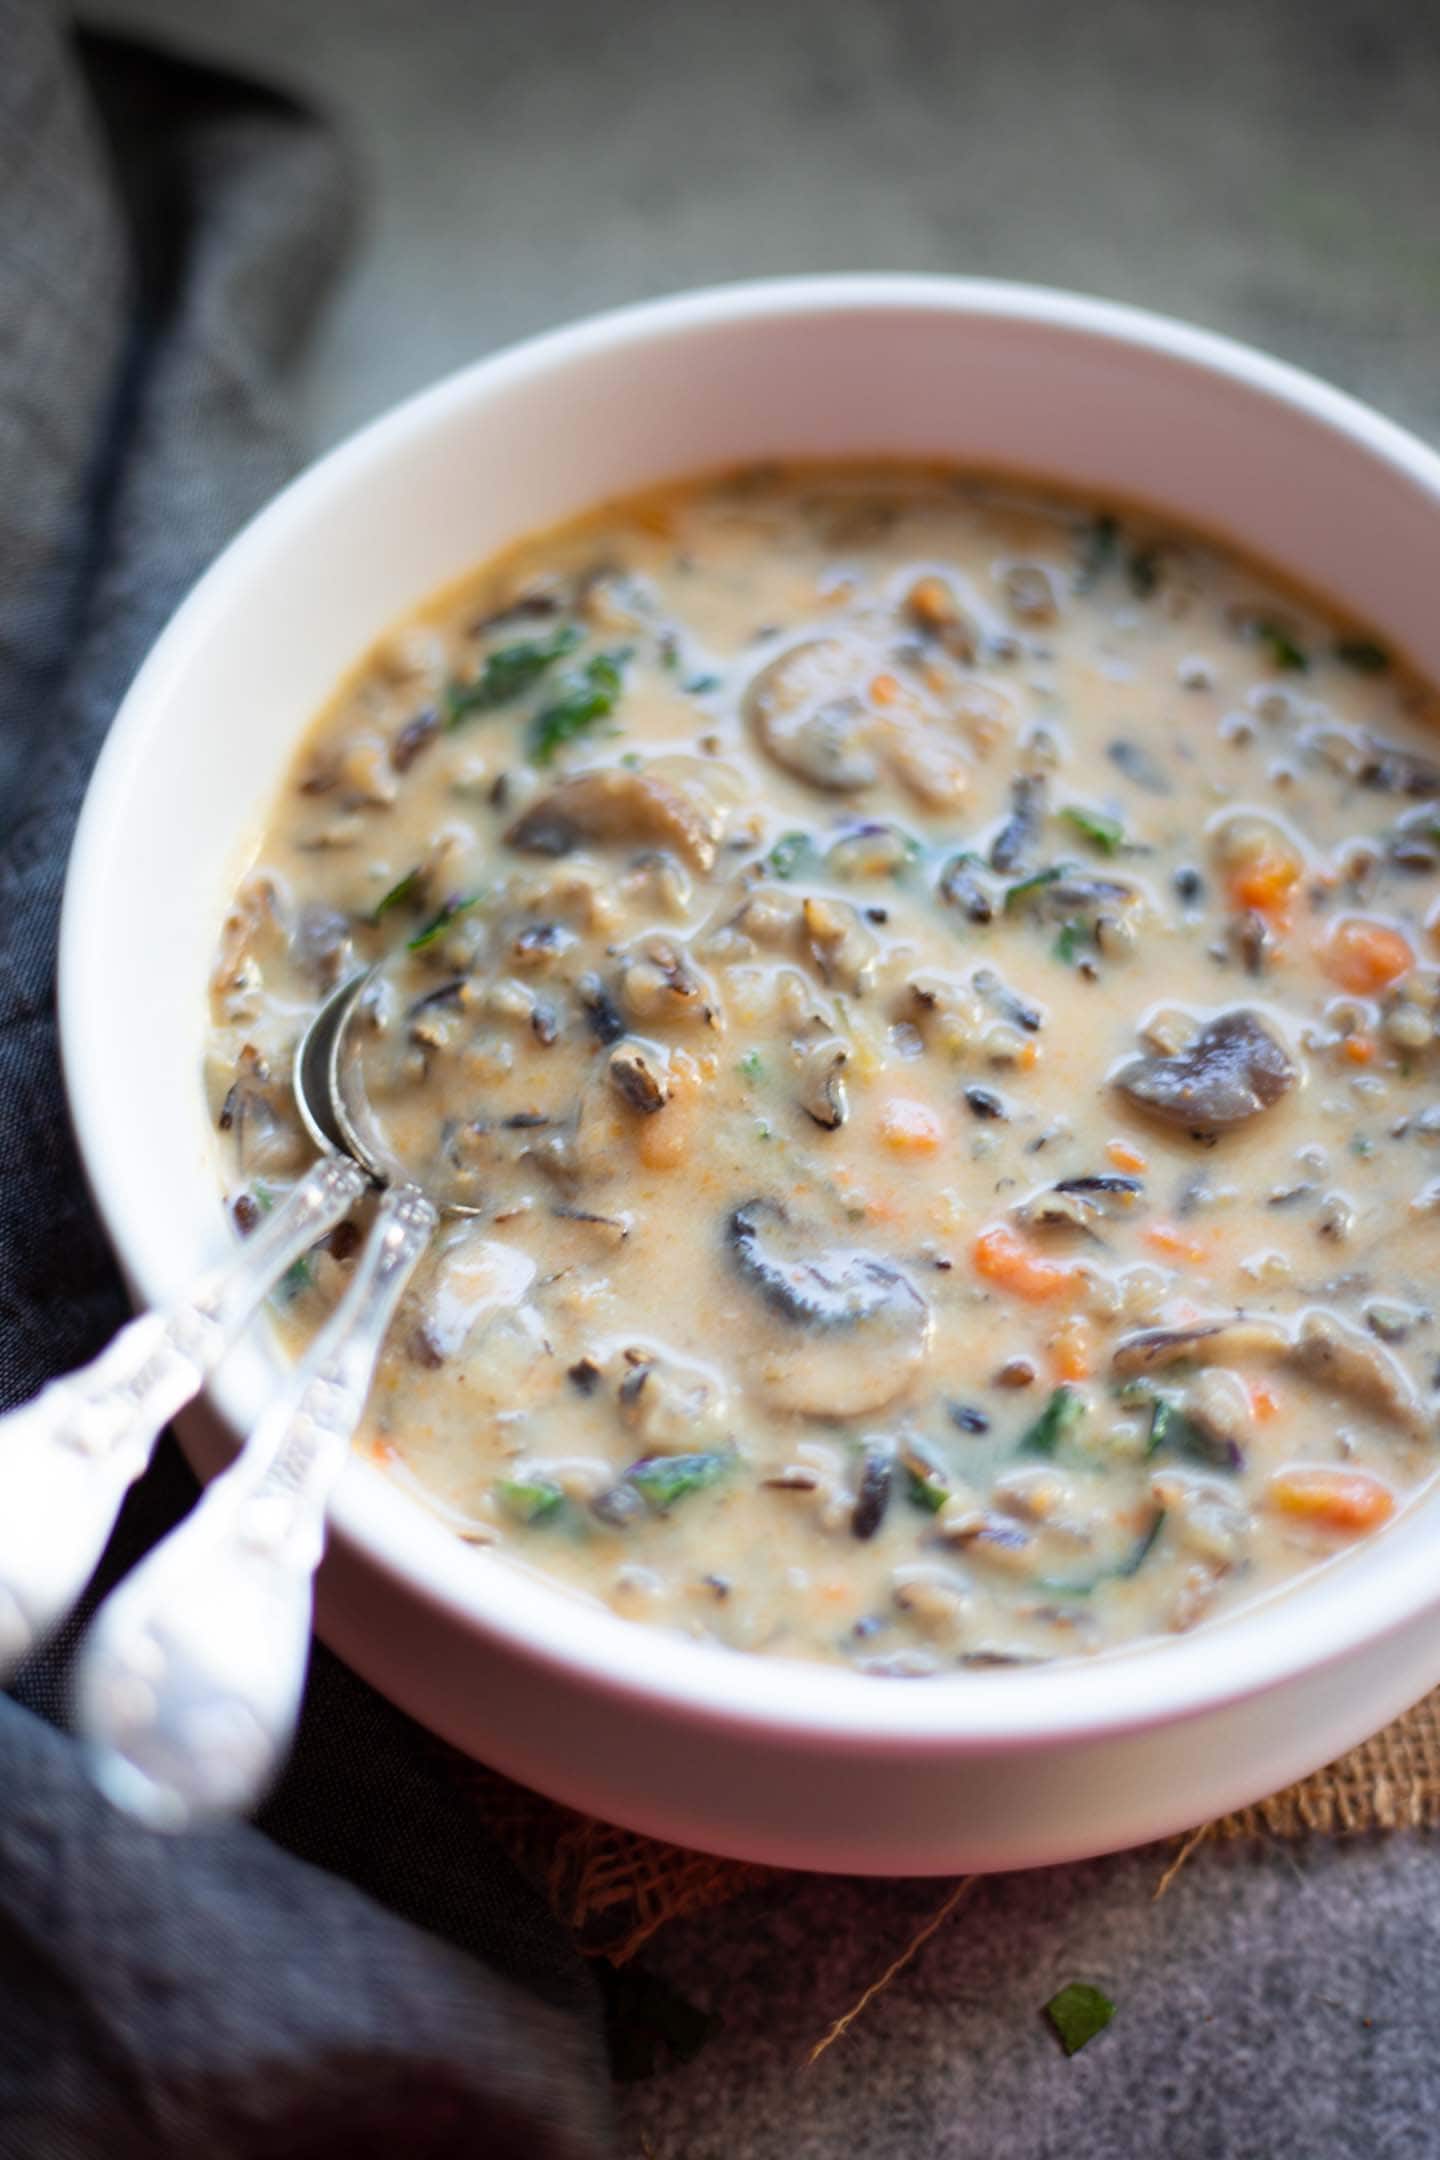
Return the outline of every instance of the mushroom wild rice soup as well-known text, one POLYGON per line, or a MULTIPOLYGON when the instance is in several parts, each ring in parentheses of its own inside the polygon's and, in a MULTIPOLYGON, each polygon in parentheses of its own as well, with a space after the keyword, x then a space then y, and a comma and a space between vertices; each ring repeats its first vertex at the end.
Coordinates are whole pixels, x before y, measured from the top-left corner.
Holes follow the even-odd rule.
MULTIPOLYGON (((296 1037, 329 988, 379 959, 347 1084, 384 1143, 456 1199, 390 1336, 359 1444, 467 1538, 627 1615, 720 1643, 904 1675, 1068 1657, 1178 1630, 1277 1588, 1374 1533, 1434 1468, 1440 1341, 1429 1288, 1440 1195, 1440 701, 1372 636, 1207 538, 1012 482, 895 464, 754 469, 626 501, 508 551, 379 643, 314 724, 232 905, 214 975, 209 1083, 236 1223, 251 1228, 307 1164, 287 1077, 296 1037)), ((347 1224, 292 1273, 278 1298, 286 1340, 302 1347, 345 1287, 361 1232, 347 1224)))

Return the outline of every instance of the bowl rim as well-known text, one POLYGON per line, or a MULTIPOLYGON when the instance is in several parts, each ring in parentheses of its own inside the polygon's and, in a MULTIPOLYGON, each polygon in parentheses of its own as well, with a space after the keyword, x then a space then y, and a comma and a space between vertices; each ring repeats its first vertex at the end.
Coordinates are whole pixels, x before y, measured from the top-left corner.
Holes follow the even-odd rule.
MULTIPOLYGON (((352 1456, 331 1503, 331 1532, 408 1595, 438 1610, 484 1654, 488 1647, 712 1734, 729 1728, 811 1749, 958 1755, 1050 1748, 1199 1718, 1338 1663, 1440 1605, 1440 1583, 1408 1507, 1379 1543, 1316 1569, 1309 1577, 1186 1636, 1131 1645, 1087 1660, 942 1676, 944 1684, 905 1688, 844 1668, 742 1653, 627 1621, 520 1566, 477 1564, 477 1554, 377 1468, 352 1456), (1323 1595, 1342 1569, 1364 1595, 1323 1595)), ((170 692, 188 653, 230 610, 252 564, 285 547, 319 503, 363 490, 368 469, 525 381, 574 367, 615 349, 766 322, 851 313, 975 318, 1054 332, 1222 380, 1345 439, 1427 500, 1440 529, 1440 456, 1410 432, 1318 378, 1236 340, 1136 306, 1005 280, 857 272, 734 282, 617 308, 538 334, 465 366, 390 408, 309 465, 244 525, 174 612, 139 670, 109 730, 86 792, 67 871, 60 927, 57 998, 63 1079, 90 1188, 129 1281, 151 1302, 174 1286, 159 1258, 161 1230, 129 1219, 107 1160, 102 1106, 107 1045, 92 1014, 105 960, 100 906, 108 834, 119 829, 127 794, 171 723, 170 692)), ((234 1432, 246 1405, 224 1373, 207 1393, 234 1432)))

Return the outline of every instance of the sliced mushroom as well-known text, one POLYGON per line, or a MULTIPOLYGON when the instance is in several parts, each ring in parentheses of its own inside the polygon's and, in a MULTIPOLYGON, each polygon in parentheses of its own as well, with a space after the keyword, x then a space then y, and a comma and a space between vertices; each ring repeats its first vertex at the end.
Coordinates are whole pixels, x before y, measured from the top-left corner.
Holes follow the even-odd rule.
POLYGON ((670 847, 702 873, 712 868, 724 827, 723 811, 699 793, 653 771, 610 768, 574 774, 527 808, 505 834, 508 844, 525 852, 557 856, 569 853, 582 839, 670 847))
POLYGON ((778 655, 752 680, 744 695, 742 713, 768 754, 781 767, 813 785, 830 792, 853 792, 871 786, 879 776, 879 764, 868 743, 875 721, 854 688, 865 676, 865 656, 840 638, 823 638, 803 642, 778 655))
POLYGON ((1117 1376, 1130 1377, 1156 1372, 1181 1362, 1208 1365, 1236 1366, 1250 1361, 1275 1362, 1285 1359, 1292 1349, 1292 1337, 1282 1324, 1269 1318, 1237 1315, 1184 1327, 1148 1329, 1119 1340, 1112 1355, 1112 1368, 1117 1376))
POLYGON ((758 1389, 773 1407, 819 1417, 866 1414, 894 1399, 910 1384, 929 1347, 932 1321, 928 1304, 899 1267, 880 1254, 819 1243, 814 1228, 794 1221, 777 1203, 757 1198, 736 1209, 728 1220, 727 1240, 740 1277, 758 1292, 771 1318, 770 1340, 760 1343, 748 1366, 758 1389))
POLYGON ((1134 1104, 1165 1122, 1202 1136, 1232 1130, 1272 1106, 1297 1083, 1300 1074, 1288 1054, 1256 1012, 1242 1009, 1222 1014, 1202 1027, 1192 1043, 1172 1056, 1142 1055, 1114 1074, 1113 1085, 1134 1104))
POLYGON ((848 1117, 848 1097, 842 1075, 850 1054, 848 1045, 838 1037, 828 1035, 804 1050, 801 1057, 797 1095, 798 1104, 814 1122, 825 1130, 837 1130, 848 1117))
POLYGON ((1290 1361, 1299 1372, 1377 1414, 1417 1441, 1433 1437, 1435 1426, 1396 1360, 1382 1346, 1323 1311, 1311 1310, 1302 1318, 1290 1361))

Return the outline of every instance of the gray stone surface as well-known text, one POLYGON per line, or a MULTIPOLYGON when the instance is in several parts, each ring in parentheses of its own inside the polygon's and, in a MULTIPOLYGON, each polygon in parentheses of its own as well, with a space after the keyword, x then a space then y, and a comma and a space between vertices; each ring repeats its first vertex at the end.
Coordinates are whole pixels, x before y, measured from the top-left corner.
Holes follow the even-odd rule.
MULTIPOLYGON (((307 374, 305 412, 317 448, 414 386, 510 338, 594 307, 713 279, 806 269, 880 267, 970 271, 1038 279, 1155 305, 1249 337, 1321 371, 1433 435, 1440 434, 1440 13, 1436 0, 1236 0, 957 5, 886 0, 466 4, 466 0, 105 0, 89 13, 151 28, 311 89, 352 123, 374 198, 369 246, 307 374)), ((1437 1853, 1423 1838, 1200 1852, 1160 1905, 1151 1901, 1164 1859, 1153 1852, 984 1884, 813 2071, 805 2054, 938 1905, 944 1886, 787 1878, 727 1909, 670 1928, 648 1960, 727 2023, 694 2065, 633 2088, 624 2103, 633 2149, 661 2160, 972 2160, 1127 2160, 1162 2148, 1170 2160, 1427 2160, 1440 2153, 1440 2074, 1432 2007, 1440 1980, 1437 1853), (1074 1976, 1100 1981, 1121 2005, 1111 2031, 1068 2063, 1038 2018, 1039 2004, 1074 1976)))

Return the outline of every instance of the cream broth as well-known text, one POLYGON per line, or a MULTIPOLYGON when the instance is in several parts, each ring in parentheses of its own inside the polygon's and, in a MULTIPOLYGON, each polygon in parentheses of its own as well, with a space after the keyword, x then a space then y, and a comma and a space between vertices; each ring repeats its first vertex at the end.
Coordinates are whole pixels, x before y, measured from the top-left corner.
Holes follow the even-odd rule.
MULTIPOLYGON (((1435 908, 1440 891, 1440 760, 1432 695, 1372 638, 1215 543, 1155 522, 940 469, 892 466, 756 470, 619 504, 507 553, 378 645, 310 732, 227 921, 214 980, 210 1084, 235 1217, 243 1230, 300 1174, 308 1154, 285 1088, 293 1042, 330 986, 377 959, 348 1084, 379 1140, 472 1212, 447 1219, 391 1336, 359 1443, 467 1536, 627 1615, 733 1645, 903 1674, 1073 1655, 1177 1629, 1274 1589, 1375 1530, 1433 1469, 1439 1339, 1429 1293, 1440 1185, 1435 908)), ((283 1287, 283 1329, 300 1348, 344 1289, 359 1233, 346 1225, 283 1287)))

